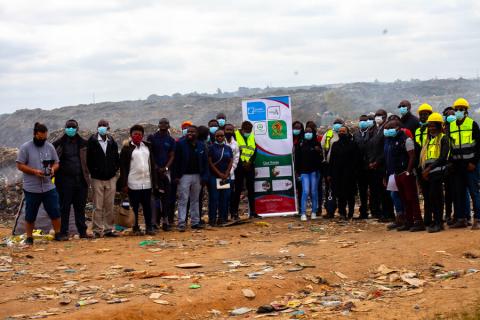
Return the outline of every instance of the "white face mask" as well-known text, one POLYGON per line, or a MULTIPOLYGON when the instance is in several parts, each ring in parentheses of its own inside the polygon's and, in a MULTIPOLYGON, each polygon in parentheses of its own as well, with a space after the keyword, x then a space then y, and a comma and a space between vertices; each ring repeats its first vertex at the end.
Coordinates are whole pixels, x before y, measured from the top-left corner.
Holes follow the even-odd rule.
POLYGON ((383 123, 383 117, 381 116, 375 116, 375 121, 377 125, 379 125, 383 123))

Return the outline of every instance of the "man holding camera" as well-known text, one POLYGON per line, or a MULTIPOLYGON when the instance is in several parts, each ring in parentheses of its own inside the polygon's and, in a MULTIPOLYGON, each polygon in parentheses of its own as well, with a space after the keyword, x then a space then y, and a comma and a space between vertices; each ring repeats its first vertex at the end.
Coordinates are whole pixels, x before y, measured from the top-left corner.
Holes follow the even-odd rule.
POLYGON ((48 133, 47 127, 43 124, 39 123, 35 123, 33 134, 33 140, 25 143, 20 147, 16 161, 17 167, 23 174, 23 184, 25 207, 25 216, 27 237, 25 243, 29 245, 33 245, 33 231, 36 218, 41 204, 43 205, 52 222, 53 227, 55 231, 55 240, 62 240, 60 233, 60 213, 58 195, 55 186, 52 182, 51 178, 57 170, 59 166, 59 159, 53 145, 47 141, 48 133))

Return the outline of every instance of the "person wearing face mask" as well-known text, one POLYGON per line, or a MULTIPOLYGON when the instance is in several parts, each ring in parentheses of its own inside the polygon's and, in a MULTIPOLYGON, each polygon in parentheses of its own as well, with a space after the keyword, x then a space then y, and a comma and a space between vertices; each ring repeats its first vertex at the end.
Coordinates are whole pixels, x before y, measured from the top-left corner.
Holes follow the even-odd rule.
POLYGON ((191 126, 192 126, 192 122, 187 120, 187 121, 182 122, 181 127, 181 136, 177 141, 186 136, 188 128, 191 126))
POLYGON ((227 222, 228 216, 228 201, 230 197, 230 175, 233 164, 233 152, 231 148, 225 144, 225 135, 223 130, 217 130, 215 133, 215 142, 208 147, 208 159, 210 171, 209 184, 209 225, 213 227, 216 226, 220 226, 227 222))
MULTIPOLYGON (((451 187, 453 183, 452 169, 447 165, 445 172, 445 181, 444 185, 445 191, 445 196, 444 200, 445 206, 445 220, 447 225, 452 225, 455 223, 455 219, 453 216, 453 193, 451 187)), ((455 112, 452 106, 448 106, 443 111, 443 120, 444 118, 443 126, 443 130, 446 136, 449 137, 450 122, 456 121, 455 112)), ((468 204, 468 208, 470 205, 468 196, 466 196, 466 201, 468 204)))
POLYGON ((443 179, 448 159, 449 151, 449 141, 442 131, 443 127, 443 118, 441 114, 437 113, 432 113, 428 118, 428 134, 425 142, 422 148, 419 161, 422 179, 422 190, 424 197, 425 206, 424 215, 424 223, 427 227, 429 233, 439 232, 444 229, 443 224, 443 207, 444 209, 443 179))
POLYGON ((398 110, 401 118, 401 126, 410 130, 411 133, 415 133, 418 127, 420 126, 419 119, 411 113, 411 103, 407 100, 402 100, 398 106, 398 110))
MULTIPOLYGON (((198 126, 197 131, 197 141, 200 143, 204 144, 205 148, 208 153, 208 146, 214 142, 214 141, 211 140, 211 132, 210 128, 207 127, 202 125, 203 126, 198 126)), ((205 188, 209 189, 209 186, 207 182, 206 184, 202 184, 201 187, 199 197, 199 209, 200 225, 204 225, 205 223, 203 219, 204 213, 203 209, 205 200, 205 188)), ((190 209, 190 202, 187 207, 187 220, 188 220, 190 209)))
POLYGON ((413 140, 406 135, 400 128, 402 124, 397 120, 391 120, 386 124, 384 129, 385 143, 384 147, 386 176, 385 181, 388 191, 398 191, 405 211, 404 216, 397 216, 398 231, 406 231, 408 230, 412 232, 425 230, 420 210, 416 180, 413 174, 413 170, 415 166, 415 148, 413 140))
POLYGON ((93 220, 92 229, 94 237, 113 237, 117 236, 114 232, 114 201, 116 189, 116 174, 119 169, 119 155, 118 146, 113 138, 108 132, 110 128, 108 121, 102 119, 98 122, 97 129, 97 133, 92 135, 89 139, 87 145, 87 164, 91 177, 92 188, 94 195, 95 210, 93 216, 93 220))
POLYGON ((33 231, 40 204, 43 204, 44 208, 52 222, 53 228, 55 232, 55 241, 66 240, 60 233, 61 224, 59 202, 58 194, 55 186, 52 182, 52 176, 54 176, 59 167, 59 161, 58 156, 54 147, 51 143, 47 141, 48 133, 47 127, 43 124, 37 122, 34 126, 33 133, 33 140, 24 143, 19 149, 16 161, 17 169, 23 173, 23 187, 25 206, 25 211, 26 237, 25 244, 29 245, 33 245, 33 231))
POLYGON ((321 147, 321 142, 323 138, 323 135, 321 135, 315 122, 315 121, 310 120, 306 122, 305 127, 306 129, 307 127, 311 128, 316 140, 318 143, 322 152, 322 162, 319 166, 318 169, 318 173, 319 179, 317 195, 318 195, 318 202, 319 206, 318 207, 317 216, 321 216, 322 211, 323 195, 323 189, 324 191, 323 183, 322 179, 325 180, 324 177, 325 177, 324 170, 325 164, 323 160, 323 151, 321 147))
POLYGON ((92 238, 87 232, 87 228, 85 214, 85 209, 90 181, 90 175, 87 164, 87 141, 78 134, 78 121, 71 119, 66 122, 63 136, 52 143, 56 149, 60 162, 60 166, 55 178, 55 183, 59 193, 61 213, 61 232, 64 238, 68 238, 69 234, 70 209, 73 204, 75 218, 75 222, 80 238, 92 238))
POLYGON ((299 121, 294 121, 292 124, 293 141, 294 149, 302 139, 304 131, 304 127, 302 123, 299 121))
POLYGON ((209 139, 208 143, 210 144, 214 143, 215 139, 215 134, 216 132, 219 128, 219 124, 217 120, 215 119, 213 119, 208 122, 209 131, 210 135, 209 134, 209 139))
POLYGON ((355 132, 353 138, 358 150, 359 166, 357 173, 357 179, 356 183, 358 188, 360 201, 359 215, 359 219, 367 219, 369 214, 368 211, 368 204, 369 182, 370 181, 369 174, 368 165, 369 163, 366 154, 366 145, 368 141, 371 137, 372 132, 370 123, 368 117, 365 115, 361 115, 359 118, 359 130, 355 132))
POLYGON ((256 146, 252 123, 248 121, 244 121, 241 126, 240 130, 235 130, 235 139, 239 147, 240 153, 240 160, 235 173, 235 188, 231 206, 233 215, 238 216, 241 192, 242 192, 245 184, 247 191, 247 195, 249 206, 249 218, 257 218, 258 216, 255 210, 254 193, 254 186, 255 170, 254 165, 256 154, 256 146))
POLYGON ((371 138, 366 142, 365 151, 366 159, 368 162, 368 175, 370 179, 370 211, 372 216, 382 221, 387 221, 394 217, 393 208, 393 204, 390 193, 387 191, 383 182, 384 178, 385 166, 384 141, 385 141, 384 132, 384 128, 387 117, 387 113, 384 109, 380 109, 375 112, 374 120, 375 125, 371 130, 371 138))
POLYGON ((225 114, 221 112, 217 114, 216 119, 218 123, 219 129, 224 131, 225 129, 226 121, 227 119, 225 114))
POLYGON ((299 175, 302 187, 301 188, 302 192, 301 196, 300 209, 301 221, 307 221, 306 209, 309 195, 310 197, 312 205, 311 212, 311 219, 315 220, 320 213, 319 207, 318 184, 321 178, 319 169, 322 161, 322 151, 320 145, 317 140, 314 130, 310 127, 306 127, 303 138, 295 149, 294 159, 295 163, 295 168, 297 175, 299 175))
POLYGON ((238 215, 234 215, 231 207, 234 190, 235 182, 235 171, 238 165, 240 157, 240 151, 237 143, 234 138, 235 129, 233 125, 228 123, 224 126, 225 128, 225 144, 231 148, 233 155, 233 159, 232 166, 230 172, 230 196, 228 199, 228 206, 231 218, 234 220, 239 220, 238 215))
POLYGON ((191 229, 200 229, 204 227, 200 222, 200 203, 199 199, 201 187, 207 184, 209 176, 208 159, 206 144, 197 139, 197 126, 191 126, 188 129, 186 138, 178 142, 175 153, 175 157, 177 164, 174 176, 178 185, 179 200, 178 201, 178 230, 183 233, 186 229, 187 217, 187 205, 190 201, 190 206, 189 210, 191 221, 191 229))
MULTIPOLYGON (((421 158, 420 153, 427 140, 428 134, 427 125, 428 127, 427 121, 429 117, 433 112, 433 108, 428 104, 424 103, 419 106, 417 111, 419 115, 419 126, 415 132, 415 149, 417 162, 416 166, 418 175, 417 176, 419 186, 425 200, 427 190, 426 190, 428 182, 424 179, 423 179, 421 174, 422 170, 419 166, 418 162, 421 158)), ((430 219, 432 215, 424 215, 424 222, 427 227, 431 225, 432 221, 428 219, 430 219)), ((429 207, 430 202, 424 200, 424 212, 431 212, 429 207)))
MULTIPOLYGON (((304 132, 304 126, 302 122, 298 121, 294 121, 292 124, 293 144, 293 151, 292 153, 294 157, 294 164, 296 160, 295 159, 296 155, 300 146, 300 142, 303 140, 304 132)), ((296 185, 297 201, 297 207, 299 208, 301 207, 302 189, 302 184, 300 180, 300 174, 297 167, 295 166, 294 170, 295 170, 296 185)), ((322 201, 317 202, 320 204, 321 202, 322 201)))
POLYGON ((139 226, 138 219, 139 207, 142 206, 145 223, 145 233, 148 235, 155 235, 152 220, 151 195, 158 196, 158 189, 154 154, 150 143, 143 140, 144 136, 144 130, 143 126, 137 124, 130 128, 130 141, 126 141, 123 146, 120 153, 120 176, 116 187, 122 192, 128 195, 130 204, 133 210, 135 217, 133 231, 134 236, 143 234, 139 226))
POLYGON ((153 154, 155 160, 156 168, 157 181, 159 188, 159 195, 155 200, 156 204, 154 210, 154 228, 158 228, 160 225, 164 231, 171 231, 171 221, 173 222, 174 217, 173 212, 175 211, 170 209, 171 203, 171 172, 174 159, 175 146, 176 142, 169 134, 170 125, 169 120, 165 118, 160 118, 158 126, 158 131, 148 136, 147 141, 151 143, 153 154))
POLYGON ((338 206, 338 212, 343 219, 352 219, 354 214, 355 198, 356 184, 351 182, 355 182, 359 163, 359 154, 357 146, 353 140, 349 130, 346 126, 340 126, 342 127, 338 130, 339 140, 332 145, 330 163, 329 161, 327 180, 332 190, 333 196, 336 197, 338 206), (348 206, 348 214, 347 211, 347 204, 348 206))
POLYGON ((324 135, 321 141, 321 145, 323 152, 323 158, 328 164, 330 157, 330 153, 332 145, 337 141, 338 141, 338 133, 339 129, 343 126, 344 122, 342 119, 338 118, 333 121, 332 129, 329 129, 324 135))
POLYGON ((468 116, 469 104, 467 100, 463 98, 459 98, 454 102, 453 107, 455 111, 456 121, 451 122, 448 134, 451 141, 451 160, 453 172, 453 179, 454 209, 457 220, 451 227, 454 228, 464 228, 468 226, 469 218, 466 212, 466 206, 465 200, 467 188, 472 201, 474 212, 474 221, 472 227, 473 231, 480 229, 480 194, 478 186, 479 182, 480 137, 480 130, 478 125, 473 119, 468 116))

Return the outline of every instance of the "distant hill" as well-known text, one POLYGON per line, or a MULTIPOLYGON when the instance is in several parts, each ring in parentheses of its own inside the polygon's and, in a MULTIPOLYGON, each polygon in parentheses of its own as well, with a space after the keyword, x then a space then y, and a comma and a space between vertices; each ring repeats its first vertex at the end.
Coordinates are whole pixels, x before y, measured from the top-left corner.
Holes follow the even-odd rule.
POLYGON ((39 121, 46 123, 51 131, 62 128, 66 120, 73 118, 79 121, 81 129, 94 131, 97 121, 101 118, 109 119, 112 129, 123 129, 140 122, 156 124, 161 117, 169 118, 173 127, 178 127, 183 120, 190 120, 197 124, 205 124, 221 111, 227 115, 228 121, 238 125, 241 121, 241 101, 245 98, 290 95, 292 99, 294 119, 302 121, 313 120, 320 124, 322 115, 326 110, 349 119, 354 119, 363 113, 381 108, 394 113, 398 104, 402 99, 410 100, 415 109, 420 103, 427 102, 440 112, 445 107, 452 104, 455 99, 461 96, 467 98, 476 110, 480 107, 480 80, 454 79, 435 80, 425 81, 414 80, 389 83, 376 82, 370 83, 355 83, 319 86, 309 86, 285 88, 240 88, 235 92, 223 92, 219 91, 215 94, 200 94, 196 92, 184 95, 160 96, 154 94, 143 100, 110 102, 64 107, 51 110, 33 109, 23 109, 10 114, 0 115, 0 146, 17 147, 27 140, 31 138, 33 123, 39 121))

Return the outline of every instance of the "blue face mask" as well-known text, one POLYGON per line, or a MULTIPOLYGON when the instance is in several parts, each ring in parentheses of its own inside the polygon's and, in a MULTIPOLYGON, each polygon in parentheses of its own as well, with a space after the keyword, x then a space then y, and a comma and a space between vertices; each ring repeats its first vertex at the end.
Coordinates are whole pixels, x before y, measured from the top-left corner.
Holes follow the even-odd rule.
POLYGON ((450 115, 446 117, 446 121, 449 123, 451 123, 457 120, 457 119, 456 115, 450 115))
POLYGON ((307 140, 311 140, 313 137, 313 133, 309 132, 308 132, 304 134, 304 138, 307 140))
POLYGON ((210 127, 209 130, 211 134, 215 134, 218 129, 218 127, 210 127))
POLYGON ((374 120, 369 119, 367 122, 368 122, 368 126, 371 127, 375 126, 374 125, 374 120))
POLYGON ((77 128, 65 128, 65 134, 70 137, 74 137, 75 136, 77 132, 77 128))
POLYGON ((218 121, 220 127, 224 127, 226 123, 226 120, 221 118, 216 120, 218 121))
POLYGON ((426 125, 426 123, 425 123, 420 121, 419 123, 421 127, 422 126, 426 125))
POLYGON ((332 127, 333 131, 338 132, 339 130, 342 126, 342 124, 338 123, 334 123, 332 127))
POLYGON ((244 133, 243 135, 247 138, 252 134, 250 133, 244 133))
POLYGON ((211 140, 210 136, 208 134, 206 141, 206 142, 210 142, 211 140))
POLYGON ((457 120, 459 120, 463 119, 465 115, 464 111, 456 111, 455 114, 457 120))
POLYGON ((301 132, 301 130, 299 129, 293 129, 293 135, 298 136, 301 132))
POLYGON ((107 134, 108 128, 103 126, 99 127, 98 126, 97 130, 99 134, 103 136, 107 134))
POLYGON ((224 141, 221 142, 215 141, 215 144, 219 145, 223 145, 224 143, 224 141))
POLYGON ((400 107, 399 110, 400 115, 403 116, 407 114, 408 112, 408 107, 400 107))
POLYGON ((186 128, 187 129, 182 129, 182 136, 186 136, 188 129, 186 128))
POLYGON ((392 128, 393 129, 384 129, 384 136, 387 137, 395 137, 397 134, 397 130, 392 128))
POLYGON ((359 124, 359 128, 363 130, 369 128, 369 122, 367 121, 360 121, 359 124))

